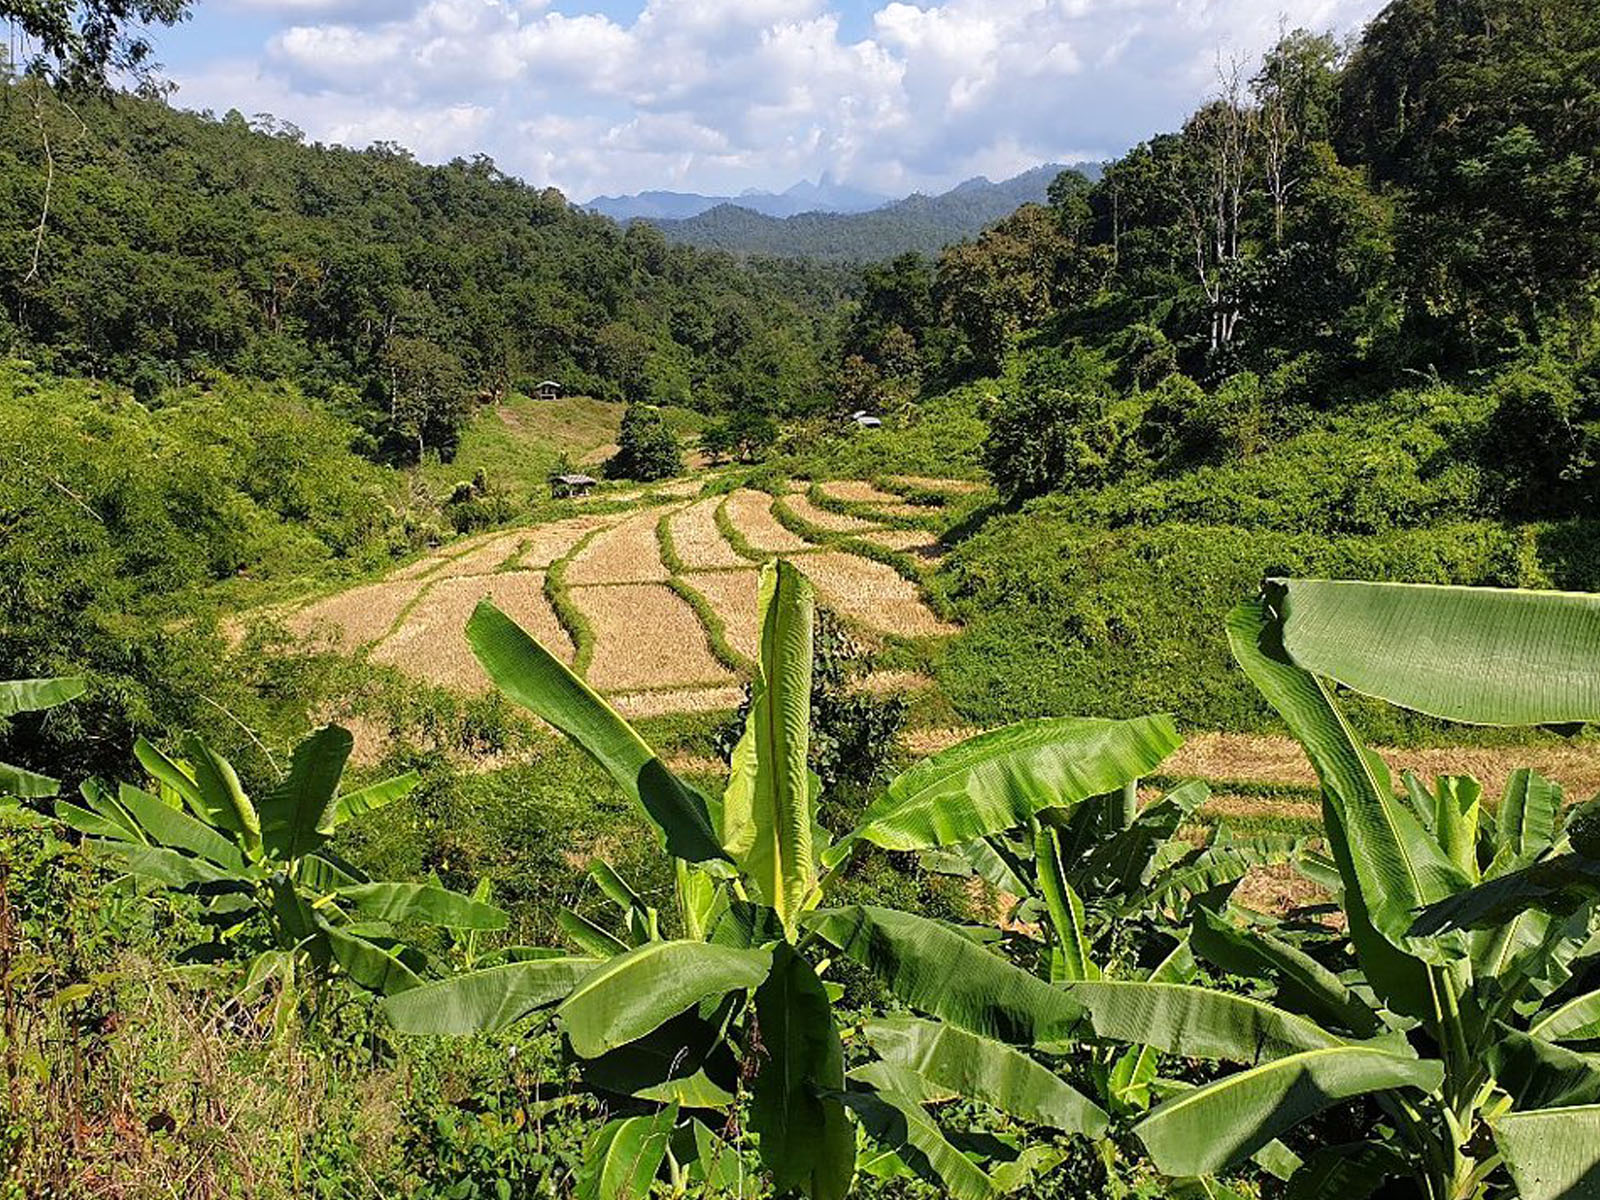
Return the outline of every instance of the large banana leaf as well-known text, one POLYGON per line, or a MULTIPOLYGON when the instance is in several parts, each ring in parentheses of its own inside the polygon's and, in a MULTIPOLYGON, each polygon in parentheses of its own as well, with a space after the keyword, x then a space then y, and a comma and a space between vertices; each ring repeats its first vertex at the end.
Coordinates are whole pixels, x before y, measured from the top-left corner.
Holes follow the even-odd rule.
POLYGON ((468 930, 498 930, 506 927, 509 917, 503 910, 460 893, 432 885, 391 882, 373 882, 338 888, 334 894, 365 919, 399 923, 410 920, 417 920, 448 928, 468 930))
POLYGON ((332 808, 332 823, 335 829, 352 819, 380 809, 410 793, 420 782, 420 774, 409 772, 338 796, 332 808))
POLYGON ((1436 1061, 1403 1056, 1365 1046, 1337 1045, 1292 1055, 1196 1088, 1162 1104, 1134 1128, 1159 1170, 1172 1175, 1207 1175, 1239 1165, 1295 1124, 1343 1099, 1371 1092, 1409 1087, 1429 1093, 1443 1084, 1443 1066, 1436 1061))
POLYGON ((259 814, 245 792, 231 763, 211 748, 198 736, 190 735, 184 744, 191 761, 191 777, 203 800, 214 824, 238 834, 247 853, 258 856, 262 848, 262 837, 259 814))
POLYGON ((1091 944, 1086 930, 1084 906, 1081 899, 1068 881, 1063 866, 1058 831, 1042 824, 1036 831, 1035 846, 1037 879, 1040 895, 1044 898, 1055 936, 1055 943, 1052 947, 1052 982, 1098 979, 1102 973, 1091 957, 1091 944))
POLYGON ((1346 1042, 1304 1017, 1247 997, 1186 984, 1144 981, 1102 980, 1063 984, 1059 988, 1086 1009, 1094 1036, 1184 1056, 1250 1064, 1316 1049, 1338 1048, 1346 1042))
POLYGON ((1191 944, 1197 954, 1224 970, 1242 976, 1273 980, 1279 984, 1276 1000, 1281 1005, 1364 1038, 1378 1034, 1381 1025, 1377 1015, 1332 972, 1308 954, 1262 930, 1242 931, 1203 907, 1194 914, 1191 944))
POLYGON ((763 568, 760 587, 760 668, 753 685, 745 731, 733 755, 723 810, 723 843, 765 902, 777 913, 791 937, 800 911, 817 884, 816 859, 813 849, 813 820, 808 763, 813 632, 815 601, 811 583, 789 563, 779 561, 763 568))
POLYGON ((983 1036, 1020 1046, 1068 1040, 1077 1030, 1084 1013, 1082 1005, 1062 991, 993 954, 965 936, 937 922, 902 912, 867 905, 815 912, 806 925, 842 952, 876 972, 900 1000, 914 1009, 983 1036))
POLYGON ((365 938, 348 933, 339 928, 323 923, 321 929, 333 958, 357 984, 379 995, 397 995, 416 988, 422 981, 398 953, 365 938))
POLYGON ((1554 840, 1562 802, 1562 791, 1559 786, 1530 770, 1524 768, 1511 771, 1496 817, 1497 849, 1490 877, 1524 867, 1535 860, 1554 840))
POLYGON ((1533 1018, 1530 1024, 1530 1034, 1548 1041, 1585 1041, 1600 1038, 1600 989, 1576 996, 1533 1018))
POLYGON ((196 857, 163 847, 107 840, 92 840, 84 843, 94 854, 114 864, 130 874, 141 876, 176 889, 187 889, 202 885, 224 885, 236 883, 237 875, 196 857))
POLYGON ((705 797, 673 775, 640 736, 585 683, 488 600, 481 602, 467 624, 466 635, 482 667, 502 692, 570 737, 609 773, 626 794, 638 801, 661 831, 669 854, 692 862, 727 858, 714 830, 705 797))
POLYGON ((1564 854, 1544 859, 1428 905, 1415 917, 1414 932, 1428 937, 1444 930, 1486 929, 1514 919, 1532 909, 1556 912, 1568 911, 1600 892, 1600 862, 1579 854, 1564 854))
POLYGON ((1001 1193, 991 1178, 947 1139, 915 1098, 889 1090, 852 1090, 839 1097, 854 1113, 870 1139, 894 1153, 914 1173, 954 1200, 990 1200, 1001 1193))
POLYGON ((0 720, 25 712, 44 711, 68 702, 82 695, 88 686, 83 677, 55 677, 34 679, 0 681, 0 720))
POLYGON ((1518 1110, 1574 1106, 1600 1103, 1600 1057, 1581 1053, 1525 1033, 1498 1022, 1485 1057, 1497 1088, 1511 1096, 1518 1110))
POLYGON ((352 733, 336 724, 318 728, 295 747, 289 773, 259 805, 262 840, 268 854, 282 860, 296 859, 322 846, 334 830, 331 807, 353 745, 352 733))
POLYGON ((668 1020, 649 1034, 594 1059, 580 1060, 579 1067, 586 1086, 623 1095, 666 1102, 675 1100, 691 1108, 723 1108, 732 1103, 739 1084, 740 1064, 724 1034, 729 1018, 744 998, 729 997, 706 1016, 694 1008, 668 1020))
POLYGON ((1396 1010, 1417 1017, 1431 1014, 1431 993, 1424 961, 1446 961, 1450 953, 1464 950, 1409 936, 1416 909, 1464 889, 1468 884, 1408 808, 1395 799, 1387 769, 1380 758, 1362 746, 1321 679, 1287 662, 1267 605, 1260 600, 1240 604, 1228 615, 1228 635, 1234 658, 1303 745, 1322 782, 1325 825, 1333 855, 1344 880, 1344 904, 1359 959, 1372 985, 1396 1010))
POLYGON ((1107 1129, 1108 1114, 1046 1068, 1011 1047, 947 1025, 910 1018, 869 1021, 863 1029, 868 1043, 888 1062, 910 1070, 969 1099, 980 1101, 1026 1122, 1097 1138, 1107 1129))
POLYGON ((1023 722, 978 735, 919 763, 890 783, 884 796, 866 811, 858 828, 832 854, 834 860, 851 840, 865 840, 888 849, 904 851, 960 844, 1022 825, 1039 810, 1072 806, 1089 797, 1116 791, 1152 771, 1182 743, 1170 718, 1158 715, 1123 721, 1083 718, 1050 718, 1023 722))
POLYGON ((1592 594, 1322 580, 1274 580, 1272 602, 1281 614, 1283 647, 1301 668, 1403 707, 1455 721, 1494 725, 1535 725, 1600 720, 1600 596, 1592 594))
POLYGON ((445 1035, 460 1035, 501 1030, 539 1009, 551 1006, 567 996, 580 980, 600 965, 596 959, 551 957, 517 962, 449 977, 385 999, 384 1008, 392 1024, 403 1033, 445 1035))
POLYGON ((588 1149, 576 1185, 576 1200, 647 1200, 666 1154, 679 1108, 672 1103, 651 1115, 616 1119, 604 1125, 588 1149))
POLYGON ((590 1059, 645 1035, 675 1015, 709 997, 755 988, 769 975, 773 953, 764 949, 743 950, 704 942, 664 941, 648 943, 609 961, 580 981, 557 1010, 576 1054, 590 1059))
POLYGON ((855 1134, 837 1094, 844 1088, 843 1051, 827 994, 810 965, 789 945, 781 942, 774 951, 771 974, 755 993, 755 1007, 764 1055, 751 1088, 750 1127, 758 1136, 760 1152, 778 1194, 797 1189, 813 1200, 844 1200, 855 1170, 855 1134))
POLYGON ((8 795, 23 799, 41 799, 56 796, 60 789, 60 780, 0 761, 0 796, 8 795))
POLYGON ((119 786, 118 801, 121 810, 133 818, 145 840, 163 846, 197 855, 228 871, 243 872, 245 865, 239 848, 212 828, 180 809, 171 807, 156 797, 130 785, 119 786))
POLYGON ((1517 1186, 1520 1200, 1600 1200, 1600 1104, 1510 1113, 1492 1122, 1493 1137, 1517 1186))

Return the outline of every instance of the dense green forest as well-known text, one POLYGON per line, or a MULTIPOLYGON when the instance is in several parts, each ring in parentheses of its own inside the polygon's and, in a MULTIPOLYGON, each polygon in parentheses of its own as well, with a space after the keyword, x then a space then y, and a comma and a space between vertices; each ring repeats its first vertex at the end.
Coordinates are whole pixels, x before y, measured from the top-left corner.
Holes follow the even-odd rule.
POLYGON ((485 158, 424 167, 397 145, 355 151, 313 146, 285 122, 183 113, 156 101, 123 96, 66 103, 27 80, 11 80, 0 102, 0 159, 3 163, 0 339, 48 369, 115 380, 143 399, 219 372, 293 382, 369 433, 375 452, 403 461, 450 448, 475 404, 553 376, 571 393, 629 400, 699 403, 708 409, 769 404, 800 412, 823 398, 820 363, 832 309, 851 281, 841 271, 799 263, 742 263, 669 245, 648 226, 627 229, 575 210, 562 196, 506 178, 485 158))
MULTIPOLYGON (((1593 762, 1594 600, 1600 579, 1600 10, 1588 0, 1393 0, 1354 41, 1294 30, 1258 63, 1221 67, 1215 93, 1185 122, 941 250, 845 263, 721 254, 588 214, 475 158, 427 166, 399 146, 319 147, 283 119, 181 112, 146 74, 140 95, 97 90, 107 69, 143 75, 152 48, 116 32, 130 11, 158 25, 187 6, 0 4, 50 49, 6 74, 0 94, 0 681, 1 752, 0 893, 0 1196, 553 1196, 1216 1197, 1222 1200, 1592 1200, 1600 1186, 1598 812, 1516 758, 1593 762), (286 615, 534 524, 626 516, 678 586, 672 512, 711 500, 730 575, 766 560, 727 515, 737 492, 806 550, 760 572, 759 660, 744 661, 702 595, 690 602, 743 707, 623 719, 491 605, 472 613, 468 643, 493 689, 453 691, 294 628, 286 615), (878 637, 819 607, 803 570, 830 555, 869 561, 912 589, 946 634, 878 637), (1316 775, 1263 782, 1220 765, 1185 783, 1171 758, 1183 736, 1288 744, 1316 775), (1390 774, 1367 744, 1453 757, 1436 780, 1390 774), (616 475, 586 501, 552 496, 550 474, 616 475), (1317 578, 1527 589, 1490 594, 1316 583, 1317 578), (876 510, 899 540, 869 543, 847 521, 876 510), (573 395, 559 407, 529 395, 547 377, 573 395), (865 684, 883 675, 920 681, 887 698, 865 684), (1507 645, 1549 669, 1502 670, 1507 645)), ((575 549, 538 567, 580 673, 597 637, 562 589, 575 549)))

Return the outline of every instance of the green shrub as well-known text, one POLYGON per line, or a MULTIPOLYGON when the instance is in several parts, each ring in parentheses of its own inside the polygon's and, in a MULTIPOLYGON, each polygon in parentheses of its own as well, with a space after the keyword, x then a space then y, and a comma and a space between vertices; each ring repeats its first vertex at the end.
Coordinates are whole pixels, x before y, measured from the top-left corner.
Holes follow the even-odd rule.
POLYGON ((1511 368, 1496 379, 1490 390, 1494 406, 1487 424, 1483 453, 1485 465, 1494 476, 1506 508, 1517 514, 1556 514, 1570 512, 1592 501, 1600 484, 1600 397, 1585 396, 1570 369, 1545 359, 1511 368))
POLYGON ((672 432, 660 410, 653 406, 633 404, 624 413, 618 438, 618 452, 606 463, 606 474, 611 477, 649 482, 676 476, 682 469, 682 452, 677 438, 672 432))

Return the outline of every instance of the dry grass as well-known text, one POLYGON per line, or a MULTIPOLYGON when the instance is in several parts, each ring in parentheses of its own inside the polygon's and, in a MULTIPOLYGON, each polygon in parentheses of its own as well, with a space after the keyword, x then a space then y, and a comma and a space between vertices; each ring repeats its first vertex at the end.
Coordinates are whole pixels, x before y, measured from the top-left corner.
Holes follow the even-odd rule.
POLYGON ((573 587, 568 595, 590 624, 595 636, 595 654, 588 673, 588 681, 599 690, 636 690, 730 683, 734 677, 712 657, 704 631, 692 606, 664 585, 648 583, 598 587, 573 587))
POLYGON ((751 568, 746 570, 703 572, 682 576, 683 580, 702 595, 724 625, 727 641, 737 652, 752 660, 758 658, 760 634, 759 603, 759 569, 751 568))
POLYGON ((770 512, 772 498, 763 492, 741 489, 730 494, 726 500, 726 512, 731 523, 755 549, 769 553, 787 553, 809 549, 811 544, 783 527, 770 512))
POLYGON ((937 536, 924 530, 902 529, 870 531, 862 535, 863 540, 894 550, 913 554, 920 558, 931 561, 940 558, 945 551, 937 536))
POLYGON ((856 517, 832 512, 818 507, 805 494, 795 494, 785 498, 784 502, 795 515, 810 524, 829 532, 848 533, 860 532, 876 528, 876 523, 856 517))
POLYGON ((523 571, 441 581, 432 588, 397 630, 371 653, 374 661, 388 663, 429 682, 466 691, 485 691, 490 684, 471 652, 463 631, 476 604, 486 596, 563 660, 571 662, 575 649, 543 594, 543 573, 523 571))
POLYGON ((859 502, 889 505, 899 505, 903 503, 901 496, 880 490, 867 481, 851 480, 823 482, 820 486, 821 491, 830 498, 848 502, 859 502))
POLYGON ((478 544, 467 553, 450 559, 436 574, 435 578, 460 577, 489 574, 518 555, 521 546, 528 538, 528 532, 519 530, 494 536, 478 544))
POLYGON ((602 516, 579 516, 520 531, 524 547, 518 559, 518 566, 530 569, 544 569, 569 552, 585 536, 594 529, 607 527, 616 523, 619 518, 602 516))
POLYGON ((387 578, 393 581, 423 579, 448 563, 454 555, 436 553, 417 560, 391 573, 387 578))
POLYGON ((657 495, 675 498, 688 498, 698 496, 703 485, 703 481, 698 478, 688 478, 655 485, 649 490, 657 495))
POLYGON ((837 551, 827 551, 807 557, 802 568, 831 605, 843 614, 873 629, 886 633, 909 637, 946 635, 955 632, 955 627, 939 619, 922 600, 916 587, 884 563, 837 551))
POLYGON ((391 580, 360 586, 313 603, 290 616, 286 623, 293 632, 304 635, 329 632, 335 645, 346 650, 352 650, 381 638, 387 634, 406 607, 427 585, 418 579, 391 580))
MULTIPOLYGON (((1438 774, 1470 774, 1480 780, 1491 799, 1499 796, 1512 769, 1528 766, 1563 785, 1573 797, 1586 797, 1600 790, 1600 754, 1586 747, 1546 745, 1479 748, 1461 747, 1410 749, 1377 748, 1394 773, 1408 768, 1427 780, 1438 774)), ((1256 782, 1316 785, 1317 777, 1299 744, 1288 738, 1246 734, 1205 733, 1189 735, 1184 746, 1162 767, 1166 774, 1256 782)))
POLYGON ((685 567, 692 570, 698 569, 744 567, 747 563, 728 543, 717 528, 715 516, 721 497, 709 497, 692 504, 668 518, 673 546, 685 567))
POLYGON ((984 485, 978 482, 918 476, 892 476, 887 479, 892 484, 912 490, 935 491, 956 495, 967 495, 982 490, 984 485))
MULTIPOLYGON (((639 719, 676 713, 736 711, 744 698, 741 687, 723 685, 712 687, 657 691, 616 692, 607 696, 608 702, 627 718, 639 719)), ((720 760, 706 759, 697 761, 693 768, 674 766, 674 770, 704 769, 705 774, 725 773, 727 768, 720 760)))
POLYGON ((647 509, 630 515, 597 536, 566 566, 564 579, 568 586, 623 583, 664 582, 670 576, 660 557, 656 528, 660 515, 658 511, 647 509))
MULTIPOLYGON (((1259 912, 1283 916, 1296 909, 1328 903, 1331 895, 1302 875, 1289 863, 1255 868, 1248 872, 1233 894, 1233 899, 1243 907, 1259 912)), ((1330 923, 1342 928, 1344 924, 1342 915, 1329 914, 1330 923)))
POLYGON ((859 682, 858 690, 872 695, 883 696, 928 690, 936 685, 930 677, 919 672, 900 670, 883 670, 872 672, 859 682))
POLYGON ((876 510, 887 516, 912 517, 928 516, 929 510, 906 502, 898 495, 883 491, 864 481, 830 481, 820 485, 822 493, 832 499, 852 503, 864 503, 874 505, 876 510))

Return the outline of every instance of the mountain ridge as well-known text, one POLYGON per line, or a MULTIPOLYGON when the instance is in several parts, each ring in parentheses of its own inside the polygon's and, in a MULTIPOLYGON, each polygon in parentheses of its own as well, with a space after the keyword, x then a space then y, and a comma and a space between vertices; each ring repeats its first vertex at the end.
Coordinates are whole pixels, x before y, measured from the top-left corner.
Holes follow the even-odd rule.
POLYGON ((938 195, 916 193, 872 209, 853 213, 810 211, 780 217, 764 213, 737 198, 729 198, 690 217, 635 218, 656 226, 670 241, 738 254, 835 260, 875 260, 913 251, 933 255, 952 242, 972 236, 1025 203, 1043 203, 1050 183, 1064 170, 1075 168, 1093 180, 1101 171, 1097 164, 1062 165, 1044 164, 997 183, 977 175, 938 195))

